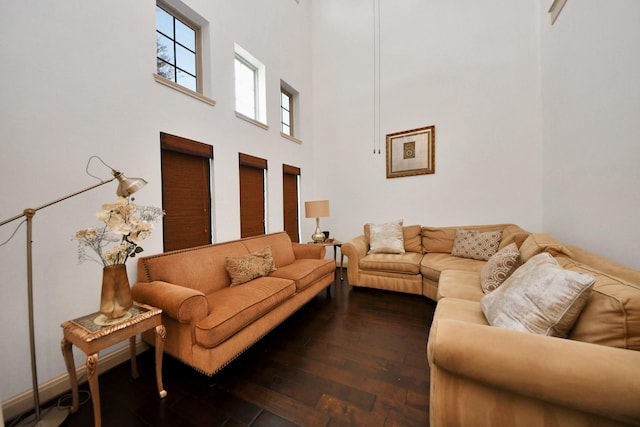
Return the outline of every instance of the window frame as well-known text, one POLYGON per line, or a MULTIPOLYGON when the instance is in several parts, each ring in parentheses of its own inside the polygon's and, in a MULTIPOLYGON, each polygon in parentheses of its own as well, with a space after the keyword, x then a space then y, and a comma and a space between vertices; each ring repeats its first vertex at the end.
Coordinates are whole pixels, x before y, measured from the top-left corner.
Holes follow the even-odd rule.
POLYGON ((291 137, 295 137, 295 132, 294 109, 293 111, 294 103, 294 98, 292 94, 285 88, 281 84, 280 95, 280 102, 281 124, 280 128, 281 133, 287 136, 291 137), (283 95, 287 97, 290 102, 287 110, 283 104, 282 99, 283 95), (288 116, 289 121, 288 125, 284 122, 285 115, 288 116), (289 128, 289 132, 285 132, 284 130, 285 125, 289 128))
POLYGON ((280 97, 279 101, 280 111, 280 135, 284 138, 296 143, 301 144, 300 133, 301 129, 300 122, 300 93, 282 79, 280 82, 280 97), (290 116, 290 129, 291 133, 290 135, 282 131, 282 113, 283 109, 282 104, 282 94, 284 93, 290 98, 290 108, 289 112, 290 116))
POLYGON ((238 90, 237 81, 234 81, 235 113, 238 118, 242 119, 262 128, 268 131, 267 118, 266 91, 266 68, 263 64, 247 51, 237 44, 234 44, 234 78, 236 70, 236 61, 249 68, 254 70, 254 82, 255 112, 255 117, 248 116, 238 110, 238 90))
MULTIPOLYGON (((156 0, 156 6, 162 9, 191 29, 197 30, 195 43, 196 49, 196 91, 164 77, 157 73, 157 65, 153 77, 156 82, 212 106, 216 106, 216 101, 210 97, 211 88, 208 82, 208 77, 211 72, 210 68, 205 61, 205 57, 210 49, 208 38, 209 38, 209 23, 196 12, 178 0, 156 0)), ((156 38, 158 33, 156 19, 156 38)), ((157 57, 157 40, 156 42, 156 59, 157 57)))
MULTIPOLYGON (((162 61, 173 67, 175 71, 173 80, 163 76, 157 70, 157 74, 166 80, 186 89, 187 90, 202 94, 203 90, 202 73, 202 34, 201 27, 188 18, 166 2, 162 1, 156 1, 156 8, 160 8, 168 14, 172 16, 173 20, 174 30, 176 20, 194 32, 194 60, 195 76, 188 71, 178 67, 176 56, 174 52, 174 63, 170 63, 156 55, 157 61, 162 61), (178 70, 195 77, 196 88, 195 90, 178 83, 178 70)), ((173 38, 159 31, 156 19, 156 36, 160 34, 168 38, 172 43, 175 51, 177 45, 191 51, 189 47, 185 46, 176 40, 175 29, 173 38)), ((158 45, 156 40, 156 47, 158 45)))

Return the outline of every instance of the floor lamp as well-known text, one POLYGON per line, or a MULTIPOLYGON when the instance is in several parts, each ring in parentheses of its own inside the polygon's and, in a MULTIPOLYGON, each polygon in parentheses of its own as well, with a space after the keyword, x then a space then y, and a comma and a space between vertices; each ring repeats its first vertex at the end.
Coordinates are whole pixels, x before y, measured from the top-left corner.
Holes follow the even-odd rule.
POLYGON ((27 208, 22 213, 1 222, 1 226, 21 218, 26 218, 27 285, 28 301, 29 333, 32 381, 35 416, 34 420, 27 419, 19 425, 48 426, 59 426, 68 417, 68 411, 51 411, 43 415, 40 408, 35 347, 33 301, 32 234, 32 221, 37 211, 114 181, 118 180, 119 184, 116 192, 118 196, 127 197, 134 193, 148 183, 142 178, 127 178, 120 172, 110 167, 97 156, 91 156, 87 164, 87 174, 90 161, 95 158, 111 169, 113 178, 81 190, 35 208, 27 208))

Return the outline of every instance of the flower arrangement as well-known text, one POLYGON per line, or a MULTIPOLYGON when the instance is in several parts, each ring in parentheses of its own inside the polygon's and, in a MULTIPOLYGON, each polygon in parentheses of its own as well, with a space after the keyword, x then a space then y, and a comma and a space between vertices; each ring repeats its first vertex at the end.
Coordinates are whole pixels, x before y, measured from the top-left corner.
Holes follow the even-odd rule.
POLYGON ((164 213, 160 208, 149 206, 138 206, 133 202, 133 198, 120 197, 115 203, 102 205, 102 210, 96 213, 97 218, 104 223, 104 227, 98 228, 87 228, 78 231, 75 236, 79 243, 78 252, 79 263, 88 260, 100 263, 104 266, 120 264, 125 264, 128 259, 143 251, 139 244, 150 235, 154 224, 164 213), (93 249, 99 260, 87 252, 87 248, 93 249))

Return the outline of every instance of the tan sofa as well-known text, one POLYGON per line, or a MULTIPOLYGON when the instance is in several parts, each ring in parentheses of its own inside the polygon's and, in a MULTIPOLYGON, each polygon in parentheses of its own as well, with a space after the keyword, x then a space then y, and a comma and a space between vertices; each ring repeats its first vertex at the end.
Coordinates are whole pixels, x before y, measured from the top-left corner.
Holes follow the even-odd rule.
POLYGON ((427 355, 430 367, 430 426, 607 426, 640 425, 640 273, 577 247, 567 246, 545 234, 528 232, 515 225, 490 225, 454 227, 403 227, 406 254, 368 254, 368 231, 343 245, 342 249, 348 257, 348 278, 354 285, 421 294, 438 301, 427 345, 427 355), (481 270, 487 262, 451 256, 456 228, 484 231, 502 230, 501 249, 512 242, 518 247, 523 263, 542 252, 548 252, 565 269, 592 275, 596 280, 585 305, 566 339, 521 332, 490 326, 482 309, 481 270), (420 254, 416 238, 419 234, 421 247, 420 254))
POLYGON ((413 225, 403 227, 404 254, 369 254, 370 228, 367 223, 364 227, 364 233, 343 244, 342 253, 348 257, 347 269, 348 281, 353 286, 367 287, 423 295, 435 301, 437 297, 438 281, 442 271, 453 269, 479 272, 485 263, 474 259, 462 258, 451 255, 457 228, 480 231, 502 231, 501 248, 513 242, 519 246, 530 233, 513 224, 477 225, 454 227, 432 227, 413 225))
MULTIPOLYGON (((164 351, 207 375, 213 375, 332 283, 335 277, 335 260, 324 260, 325 248, 321 245, 315 245, 292 243, 287 234, 283 232, 171 252, 140 258, 138 262, 138 281, 132 287, 134 300, 163 309, 162 317, 166 332, 164 351), (268 245, 277 269, 268 275, 256 278, 248 282, 231 286, 231 279, 225 268, 226 257, 237 257, 261 251, 268 245)), ((153 333, 144 333, 143 338, 148 344, 154 345, 153 333)))

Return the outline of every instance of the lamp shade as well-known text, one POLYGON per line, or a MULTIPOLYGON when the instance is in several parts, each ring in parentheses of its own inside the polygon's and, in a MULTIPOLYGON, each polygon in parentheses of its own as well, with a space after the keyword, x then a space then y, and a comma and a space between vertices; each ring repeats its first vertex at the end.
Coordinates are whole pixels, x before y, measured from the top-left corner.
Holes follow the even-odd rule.
POLYGON ((318 201, 309 201, 305 202, 305 218, 311 218, 328 217, 330 214, 329 200, 320 200, 318 201))
POLYGON ((119 172, 114 172, 114 176, 119 182, 119 184, 116 192, 118 196, 127 197, 136 192, 147 184, 145 180, 141 178, 128 178, 119 172))

